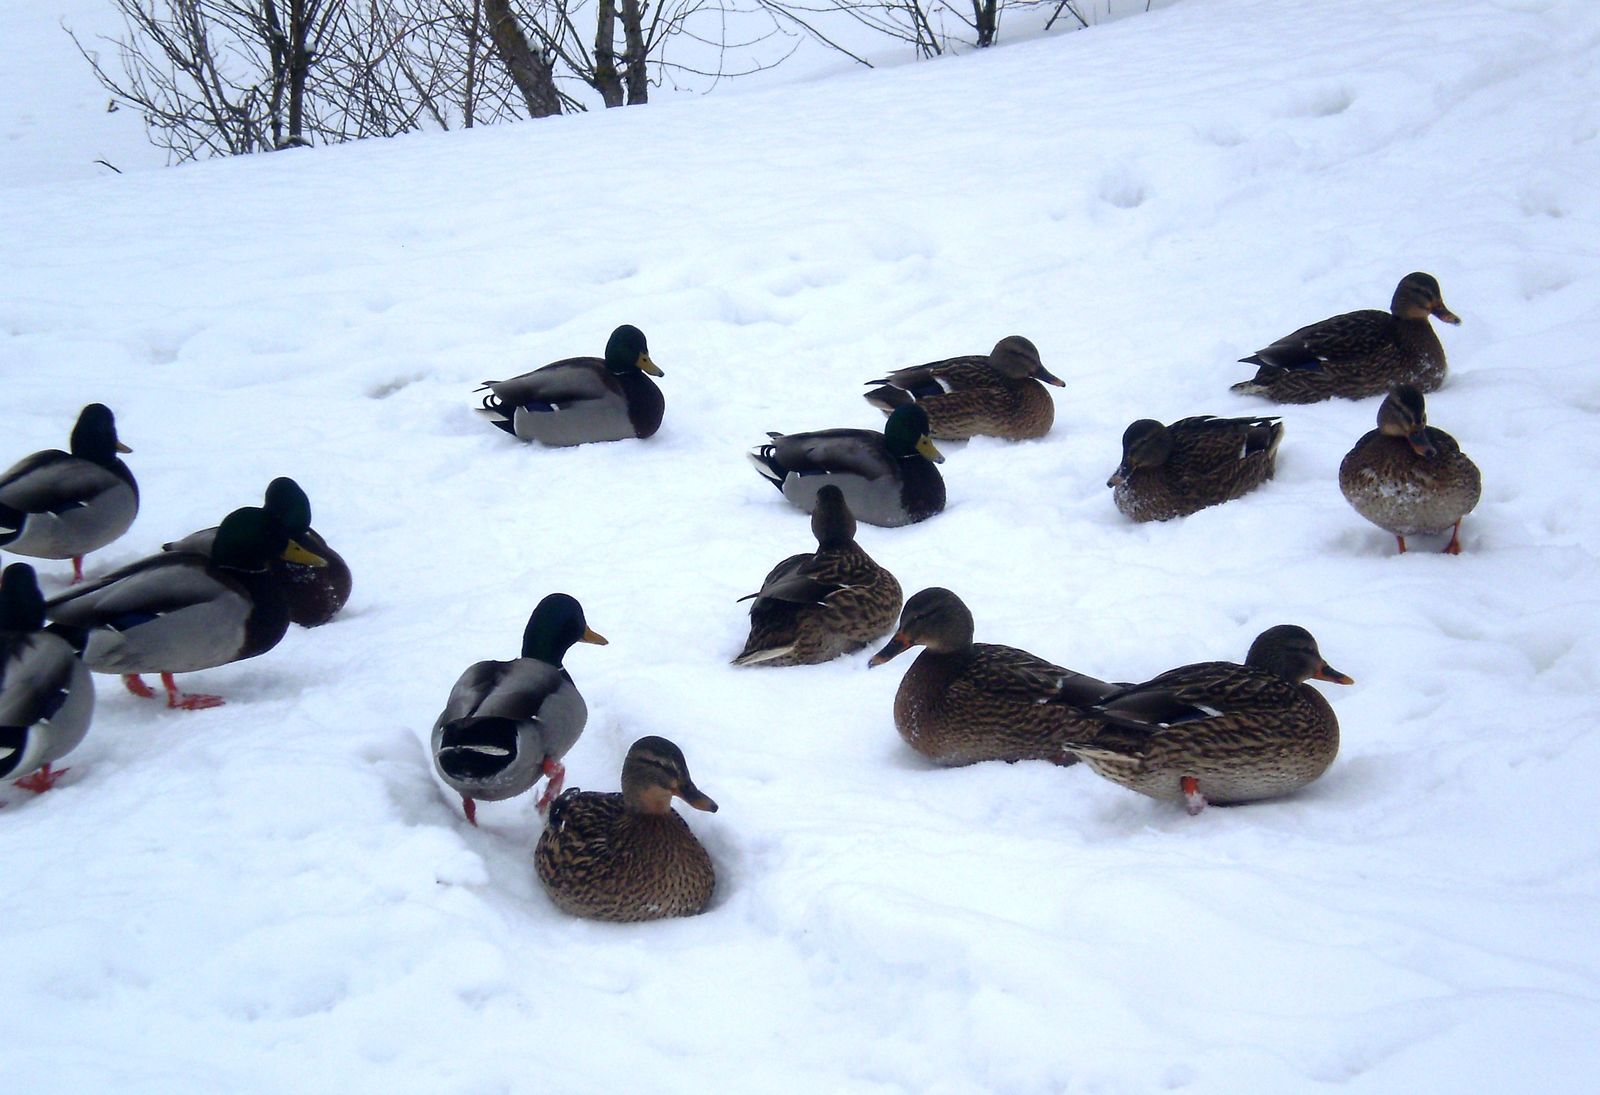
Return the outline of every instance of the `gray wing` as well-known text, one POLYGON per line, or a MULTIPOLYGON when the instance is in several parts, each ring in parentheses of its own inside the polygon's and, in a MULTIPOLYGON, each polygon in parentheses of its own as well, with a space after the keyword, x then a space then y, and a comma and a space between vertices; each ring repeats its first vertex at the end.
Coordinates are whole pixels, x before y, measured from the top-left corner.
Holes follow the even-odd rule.
POLYGON ((204 555, 209 557, 219 528, 214 527, 194 532, 176 541, 164 543, 161 550, 168 552, 189 552, 204 555))
POLYGON ((574 358, 560 361, 504 381, 486 381, 484 385, 501 405, 510 407, 548 405, 552 407, 599 399, 616 394, 605 371, 603 360, 596 358, 574 358))
POLYGON ((0 482, 0 503, 27 513, 57 513, 83 505, 108 490, 125 485, 123 481, 107 468, 59 450, 46 450, 32 455, 11 468, 0 482))
POLYGON ((787 471, 803 475, 818 473, 848 473, 871 479, 896 476, 897 464, 886 448, 882 434, 874 431, 854 429, 833 429, 821 431, 773 436, 772 449, 773 457, 787 471))

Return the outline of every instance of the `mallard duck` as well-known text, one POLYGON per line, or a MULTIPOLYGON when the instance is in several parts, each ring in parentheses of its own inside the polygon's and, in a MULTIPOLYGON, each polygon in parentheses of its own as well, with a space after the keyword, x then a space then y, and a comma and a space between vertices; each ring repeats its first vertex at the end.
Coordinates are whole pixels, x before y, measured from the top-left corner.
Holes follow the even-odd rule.
POLYGON ((1132 422, 1123 435, 1123 460, 1107 482, 1118 510, 1133 521, 1165 521, 1242 496, 1272 477, 1283 428, 1279 418, 1221 418, 1197 415, 1167 425, 1148 419, 1132 422))
POLYGON ((43 450, 26 457, 0 476, 0 547, 19 555, 48 559, 72 559, 75 583, 83 580, 82 557, 114 541, 129 529, 139 510, 139 491, 132 473, 116 454, 132 452, 117 436, 113 413, 101 403, 85 405, 71 434, 70 452, 43 450))
POLYGON ((1065 383, 1043 367, 1036 345, 1023 336, 1013 335, 998 341, 988 356, 963 356, 897 370, 868 384, 881 385, 863 395, 869 402, 887 413, 915 401, 930 417, 929 435, 936 440, 964 440, 980 434, 1015 440, 1043 437, 1054 421, 1054 403, 1040 382, 1060 387, 1065 383))
POLYGON ((183 693, 174 683, 173 674, 218 666, 264 654, 279 643, 291 622, 282 580, 269 564, 275 556, 316 567, 322 560, 291 539, 276 518, 253 506, 231 512, 219 527, 210 555, 191 552, 160 552, 47 602, 46 612, 54 621, 89 632, 83 660, 92 671, 121 674, 128 690, 146 699, 155 695, 139 674, 160 672, 169 707, 192 710, 223 704, 221 696, 183 693))
POLYGON ((1150 797, 1183 802, 1196 815, 1208 804, 1231 805, 1287 795, 1319 777, 1333 762, 1339 746, 1338 722, 1328 701, 1306 683, 1309 678, 1349 685, 1353 680, 1326 664, 1311 633, 1295 625, 1279 625, 1262 632, 1251 646, 1244 664, 1209 662, 1184 666, 1104 696, 1089 712, 1099 723, 1094 732, 1065 744, 1100 775, 1150 797))
POLYGON ((80 658, 82 634, 45 624, 44 603, 32 566, 14 562, 0 574, 0 779, 11 779, 28 791, 47 791, 67 769, 53 770, 51 765, 74 749, 85 737, 93 711, 94 691, 90 674, 80 658))
MULTIPOLYGON (((346 604, 352 588, 352 576, 348 565, 311 526, 311 510, 308 497, 295 480, 285 477, 273 479, 266 490, 262 509, 279 520, 294 541, 326 562, 326 566, 314 567, 275 558, 271 564, 283 580, 292 622, 304 627, 315 627, 327 622, 346 604)), ((218 529, 212 527, 163 545, 163 551, 186 551, 209 554, 218 529)))
POLYGON ((553 593, 542 599, 532 612, 524 632, 520 658, 508 661, 485 660, 472 664, 457 680, 432 730, 432 750, 440 777, 461 796, 466 819, 476 826, 475 800, 498 801, 527 792, 543 776, 548 776, 547 788, 536 807, 542 812, 561 789, 565 772, 560 760, 577 740, 587 720, 587 706, 561 662, 570 647, 579 642, 606 646, 608 641, 588 626, 578 601, 565 593, 553 593))
POLYGON ((741 600, 753 598, 749 639, 732 664, 782 666, 821 663, 860 649, 891 630, 902 605, 902 589, 895 578, 855 543, 856 523, 839 487, 830 483, 819 489, 811 521, 817 552, 792 555, 772 569, 759 592, 741 600))
POLYGON ((879 666, 915 645, 925 646, 900 682, 894 705, 895 728, 911 747, 940 766, 959 766, 990 760, 1046 759, 1060 764, 1075 763, 1061 743, 1083 729, 1081 709, 1119 687, 1060 667, 1015 647, 973 642, 974 618, 959 597, 947 589, 932 586, 906 601, 896 634, 868 663, 879 666))
POLYGON ((1363 517, 1395 536, 1401 553, 1406 552, 1406 536, 1452 531, 1444 553, 1460 554, 1459 529, 1462 518, 1476 506, 1481 494, 1481 474, 1450 434, 1427 425, 1423 394, 1413 385, 1397 385, 1383 401, 1377 415, 1378 428, 1365 434, 1345 457, 1339 469, 1339 485, 1344 496, 1363 517))
POLYGON ((1360 398, 1383 394, 1393 383, 1408 382, 1427 392, 1442 385, 1447 369, 1444 349, 1430 323, 1430 315, 1455 326, 1461 320, 1445 306, 1437 280, 1430 274, 1415 271, 1399 281, 1388 312, 1371 309, 1342 314, 1302 328, 1240 361, 1259 366, 1255 378, 1232 385, 1233 392, 1259 395, 1283 403, 1312 403, 1333 397, 1360 398))
POLYGON ((580 357, 561 360, 504 381, 486 381, 478 390, 489 390, 478 410, 499 428, 523 440, 558 446, 649 437, 658 431, 664 412, 664 397, 650 377, 664 375, 650 358, 645 334, 632 325, 616 327, 608 340, 604 358, 580 357))
POLYGON ((855 518, 875 525, 891 527, 920 522, 942 511, 946 501, 944 481, 935 465, 945 460, 928 435, 928 414, 915 403, 898 408, 889 415, 882 433, 858 429, 834 429, 794 434, 768 433, 772 443, 760 445, 748 454, 756 469, 801 510, 812 511, 819 488, 831 482, 840 488, 855 518))
POLYGON ((681 750, 668 739, 652 736, 639 739, 629 749, 621 771, 621 794, 566 790, 553 804, 534 852, 537 875, 555 906, 572 915, 600 920, 628 922, 698 914, 706 908, 715 890, 715 870, 709 855, 671 803, 674 794, 698 810, 716 812, 717 804, 694 785, 681 750))

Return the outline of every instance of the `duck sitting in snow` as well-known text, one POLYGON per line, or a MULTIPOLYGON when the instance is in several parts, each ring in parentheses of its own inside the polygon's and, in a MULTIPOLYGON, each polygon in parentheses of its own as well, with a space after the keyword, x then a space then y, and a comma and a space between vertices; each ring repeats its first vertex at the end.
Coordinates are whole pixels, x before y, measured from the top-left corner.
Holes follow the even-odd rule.
POLYGON ((1278 418, 1222 418, 1198 416, 1176 421, 1169 426, 1149 419, 1132 422, 1123 435, 1123 460, 1107 482, 1118 510, 1133 521, 1166 521, 1242 496, 1272 477, 1283 427, 1278 418))
POLYGON ((82 581, 82 557, 116 540, 130 528, 140 507, 136 479, 117 454, 132 451, 117 436, 113 413, 101 403, 85 405, 71 434, 70 451, 42 450, 24 458, 0 476, 0 548, 21 555, 47 559, 72 559, 75 582, 82 581))
POLYGON ((146 699, 155 695, 139 674, 160 673, 169 707, 191 710, 222 705, 221 696, 183 693, 174 683, 173 674, 214 667, 261 655, 279 644, 291 620, 282 578, 269 564, 276 557, 317 567, 323 561, 292 540, 280 522, 260 508, 246 507, 229 514, 219 527, 209 556, 194 552, 160 552, 47 602, 46 612, 54 621, 89 632, 83 660, 95 672, 123 674, 127 689, 146 699))
POLYGON ((561 360, 507 380, 485 382, 479 390, 489 390, 479 411, 499 428, 523 440, 558 446, 649 437, 658 431, 664 414, 664 397, 650 377, 664 375, 650 358, 645 336, 636 326, 617 326, 608 340, 604 358, 580 357, 561 360))
POLYGON ((1042 759, 1065 765, 1075 762, 1062 743, 1084 729, 1082 708, 1120 687, 1055 665, 1025 651, 1007 646, 974 642, 974 620, 968 607, 949 589, 934 587, 917 592, 905 604, 896 635, 870 660, 870 666, 879 666, 915 645, 925 646, 902 679, 893 705, 896 730, 913 749, 941 766, 959 766, 990 760, 1042 759))
POLYGON ((929 414, 929 435, 936 440, 964 440, 981 434, 1013 440, 1037 438, 1046 435, 1054 422, 1054 402, 1041 383, 1062 387, 1065 383, 1045 369, 1036 346, 1024 336, 1012 335, 998 341, 988 356, 962 356, 898 370, 868 384, 879 385, 863 397, 887 413, 914 401, 929 414))
POLYGON ((1103 697, 1088 711, 1094 730, 1066 741, 1066 746, 1100 775, 1153 798, 1184 802, 1191 814, 1199 814, 1207 804, 1231 805, 1288 795, 1316 779, 1332 764, 1339 747, 1339 727, 1332 708, 1319 692, 1305 683, 1309 678, 1349 685, 1353 680, 1326 664, 1311 633, 1295 625, 1279 625, 1262 632, 1251 646, 1244 664, 1209 662, 1184 666, 1103 697))
POLYGON ((822 485, 838 485, 854 517, 875 525, 893 527, 922 521, 944 510, 946 498, 944 481, 935 465, 945 460, 930 438, 928 414, 915 403, 895 409, 888 417, 882 433, 859 429, 836 429, 790 434, 768 432, 772 442, 755 447, 748 455, 758 471, 798 508, 811 512, 822 485))
POLYGON ((93 713, 94 691, 90 673, 80 658, 82 633, 55 626, 45 627, 44 603, 32 566, 14 562, 0 574, 0 780, 15 780, 18 786, 38 793, 49 789, 66 770, 51 767, 84 739, 93 713))
POLYGON ((579 602, 565 593, 552 593, 538 602, 525 628, 520 657, 509 661, 484 660, 473 664, 457 680, 432 730, 432 749, 438 774, 462 798, 466 819, 476 826, 476 800, 499 801, 527 792, 543 776, 549 776, 548 787, 536 806, 542 812, 561 789, 565 771, 560 761, 580 736, 587 719, 587 707, 561 662, 570 647, 579 642, 606 646, 607 640, 588 626, 579 602))
POLYGON ((666 738, 651 736, 635 741, 622 764, 621 794, 568 790, 555 800, 534 852, 537 875, 554 904, 568 914, 593 919, 624 922, 699 914, 710 903, 715 887, 715 872, 711 857, 670 802, 675 795, 696 809, 715 813, 718 805, 694 785, 681 750, 666 738))
MULTIPOLYGON (((352 588, 352 576, 348 565, 311 526, 311 510, 308 497, 296 481, 285 476, 273 480, 266 489, 262 509, 278 520, 296 543, 325 561, 325 566, 316 567, 276 558, 270 564, 283 580, 292 622, 303 627, 317 627, 329 620, 346 604, 352 588)), ((212 527, 163 545, 163 551, 185 551, 209 554, 218 529, 212 527)))
POLYGON ((1334 316, 1297 330, 1241 361, 1259 366, 1255 378, 1232 385, 1233 392, 1259 395, 1283 403, 1312 403, 1333 397, 1360 398, 1384 394, 1395 383, 1409 383, 1426 392, 1442 386, 1447 367, 1444 349, 1430 322, 1430 316, 1455 326, 1461 320, 1444 305, 1438 281, 1430 274, 1415 271, 1399 281, 1388 312, 1369 309, 1334 316))
POLYGON ((771 570, 758 593, 751 595, 750 633, 743 651, 733 660, 736 665, 790 666, 825 662, 860 649, 892 630, 903 600, 900 585, 893 575, 874 561, 854 540, 857 526, 839 487, 830 483, 820 488, 812 515, 812 530, 817 542, 817 551, 790 556, 771 570))
POLYGON ((1422 392, 1412 385, 1397 385, 1379 406, 1376 428, 1363 436, 1342 461, 1339 471, 1340 490, 1359 514, 1395 536, 1401 553, 1406 552, 1406 536, 1452 531, 1444 553, 1460 554, 1459 528, 1463 517, 1475 507, 1481 495, 1481 474, 1450 434, 1428 425, 1422 392))

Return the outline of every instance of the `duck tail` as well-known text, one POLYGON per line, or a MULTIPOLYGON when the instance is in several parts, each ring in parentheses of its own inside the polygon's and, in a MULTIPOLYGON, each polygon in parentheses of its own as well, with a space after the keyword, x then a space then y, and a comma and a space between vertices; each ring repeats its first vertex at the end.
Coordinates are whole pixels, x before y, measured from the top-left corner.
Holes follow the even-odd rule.
POLYGON ((873 406, 886 413, 891 413, 899 407, 915 401, 913 395, 902 389, 889 384, 886 380, 876 380, 867 383, 883 385, 863 393, 863 397, 873 406))
POLYGON ((515 434, 512 412, 508 409, 503 401, 490 387, 487 383, 477 391, 489 389, 489 393, 482 398, 480 406, 474 410, 489 420, 492 424, 508 433, 515 434))
POLYGON ((470 716, 454 720, 443 727, 437 758, 439 769, 454 780, 475 781, 492 777, 507 768, 517 758, 519 722, 508 718, 470 716))
POLYGON ((781 492, 788 472, 777 459, 774 444, 763 444, 752 449, 747 455, 752 464, 761 475, 769 481, 781 492))

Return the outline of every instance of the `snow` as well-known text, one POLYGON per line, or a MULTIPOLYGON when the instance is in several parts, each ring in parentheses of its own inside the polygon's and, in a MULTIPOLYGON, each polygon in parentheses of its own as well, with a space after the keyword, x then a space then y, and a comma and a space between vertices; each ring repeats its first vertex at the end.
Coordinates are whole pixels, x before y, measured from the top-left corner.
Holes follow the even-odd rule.
MULTIPOLYGON (((132 532, 85 563, 98 574, 217 519, 287 473, 307 487, 320 533, 352 564, 356 590, 343 615, 260 658, 183 678, 230 701, 205 713, 170 712, 101 678, 96 721, 55 791, 0 790, 6 1077, 18 1090, 767 1091, 1525 1090, 1587 1092, 1600 1057, 1600 834, 1588 812, 1600 756, 1595 717, 1600 381, 1600 9, 1580 1, 1186 0, 1144 16, 929 64, 543 122, 117 175, 7 174, 8 229, 0 246, 0 463, 62 443, 84 402, 112 406, 144 499, 132 532), (980 640, 1009 643, 1100 678, 1141 679, 1188 661, 1239 657, 1266 626, 1301 623, 1354 687, 1325 686, 1345 736, 1330 773, 1294 798, 1191 816, 1075 769, 1032 763, 932 770, 894 734, 891 698, 910 656, 868 672, 865 653, 817 668, 735 669, 749 594, 776 560, 810 545, 808 525, 741 457, 766 432, 878 423, 862 384, 892 368, 985 349, 1007 333, 1026 334, 1066 385, 1048 438, 943 445, 950 509, 909 529, 861 528, 860 541, 908 590, 949 585, 973 608, 980 640), (1453 559, 1423 536, 1404 557, 1338 495, 1338 461, 1375 420, 1376 400, 1287 407, 1276 480, 1244 498, 1161 526, 1126 523, 1104 485, 1133 418, 1278 412, 1226 389, 1251 371, 1234 359, 1326 314, 1385 304, 1402 274, 1433 272, 1463 326, 1442 331, 1452 370, 1427 412, 1484 470, 1485 491, 1453 559), (482 805, 476 831, 431 773, 427 731, 466 664, 514 653, 531 606, 555 589, 574 594, 610 645, 569 654, 591 721, 567 760, 570 785, 614 790, 627 744, 648 733, 672 738, 721 812, 687 817, 719 866, 718 898, 703 917, 633 927, 576 922, 552 908, 533 879, 534 797, 482 805), (646 331, 668 406, 657 438, 560 451, 518 444, 471 413, 476 384, 601 347, 623 321, 646 331)), ((42 566, 47 593, 63 588, 66 567, 42 566)))

